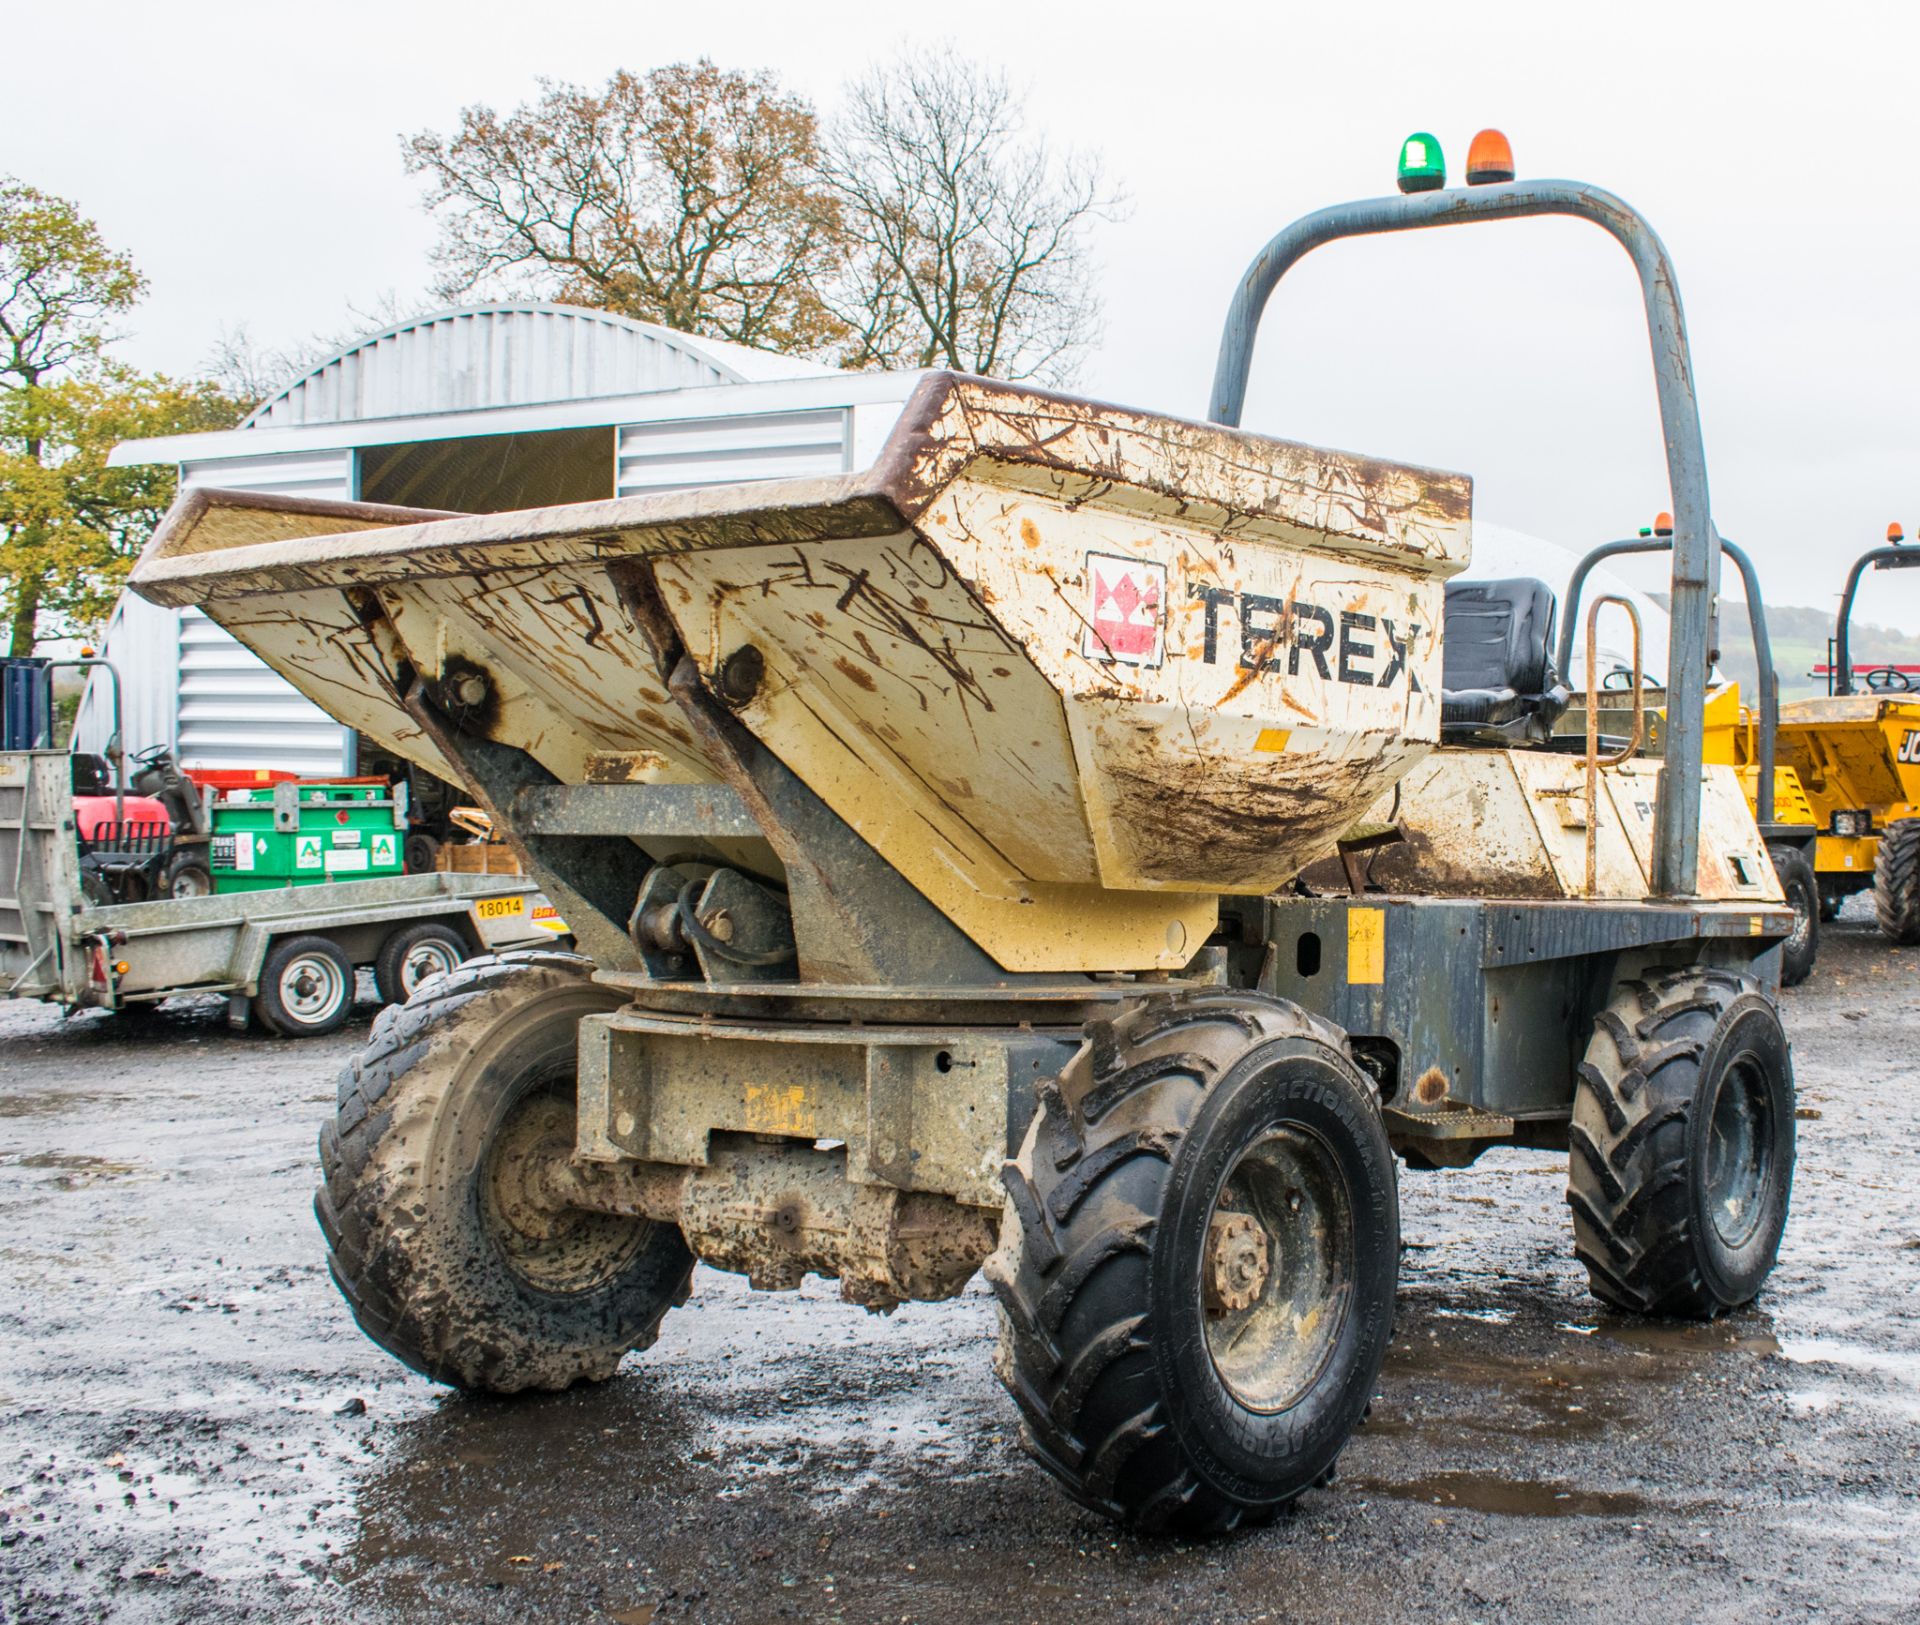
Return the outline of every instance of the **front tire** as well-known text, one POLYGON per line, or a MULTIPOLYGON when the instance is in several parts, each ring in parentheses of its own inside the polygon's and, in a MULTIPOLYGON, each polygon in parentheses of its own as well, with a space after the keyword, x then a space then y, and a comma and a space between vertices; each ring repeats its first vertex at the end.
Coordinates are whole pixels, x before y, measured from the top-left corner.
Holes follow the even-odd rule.
POLYGON ((376 1019, 367 1049, 340 1076, 338 1112, 320 1134, 322 1184, 314 1202, 334 1279, 366 1334, 396 1357, 436 1381, 478 1391, 554 1390, 611 1376, 626 1352, 652 1343, 667 1309, 685 1299, 694 1262, 677 1228, 637 1219, 557 1207, 543 1201, 542 1171, 570 1155, 574 1137, 577 1027, 581 1017, 620 1007, 622 997, 589 981, 591 963, 549 951, 483 957, 426 983, 406 1006, 388 1008, 376 1019))
POLYGON ((1598 1019, 1576 1084, 1567 1198, 1573 1214, 1577 1254, 1587 1268, 1593 1295, 1613 1307, 1642 1314, 1710 1320, 1753 1299, 1773 1266, 1786 1222, 1795 1154, 1795 1106, 1789 1047, 1772 999, 1755 979, 1729 971, 1697 966, 1626 982, 1598 1019))
POLYGON ((1780 843, 1767 848, 1787 902, 1795 914, 1794 930, 1782 945, 1782 985, 1797 986, 1811 976, 1817 960, 1820 922, 1823 912, 1819 885, 1812 865, 1803 849, 1780 843))
POLYGON ((1082 1050, 1048 1086, 1019 1155, 1003 1172, 1010 1196, 999 1248, 985 1270, 1003 1308, 996 1368, 1021 1411, 1025 1447, 1082 1504, 1140 1529, 1209 1533, 1268 1518, 1306 1489, 1325 1480, 1369 1402, 1390 1335, 1400 1242, 1395 1171, 1373 1086, 1347 1056, 1339 1032, 1289 1004, 1254 994, 1206 991, 1150 1000, 1112 1022, 1090 1023, 1082 1050))
POLYGON ((1920 944, 1920 818, 1894 821, 1881 832, 1876 851, 1874 882, 1875 913, 1881 932, 1894 943, 1905 946, 1920 944))

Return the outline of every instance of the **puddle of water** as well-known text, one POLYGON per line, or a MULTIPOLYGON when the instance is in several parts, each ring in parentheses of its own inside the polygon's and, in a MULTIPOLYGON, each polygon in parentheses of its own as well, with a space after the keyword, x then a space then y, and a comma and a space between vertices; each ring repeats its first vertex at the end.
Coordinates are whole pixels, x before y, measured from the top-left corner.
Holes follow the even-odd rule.
POLYGON ((1726 1320, 1708 1323, 1670 1324, 1651 1322, 1625 1322, 1601 1325, 1593 1329, 1607 1341, 1652 1352, 1704 1354, 1732 1351, 1766 1355, 1779 1354, 1781 1345, 1772 1335, 1746 1329, 1731 1321, 1726 1320))
POLYGON ((1507 1479, 1461 1472, 1444 1472, 1401 1483, 1359 1479, 1346 1481, 1350 1488, 1402 1500, 1422 1502, 1443 1509, 1535 1518, 1588 1517, 1637 1517, 1652 1510, 1653 1503, 1635 1493, 1585 1490, 1555 1482, 1507 1479))
POLYGON ((1920 1352, 1905 1350, 1882 1350, 1819 1337, 1798 1338, 1791 1337, 1779 1340, 1773 1352, 1794 1364, 1824 1364, 1890 1377, 1903 1384, 1920 1388, 1920 1352))
POLYGON ((56 1171, 56 1177, 49 1182, 63 1189, 78 1190, 107 1179, 124 1178, 142 1171, 143 1165, 82 1154, 42 1152, 18 1158, 13 1165, 25 1169, 56 1171))
POLYGON ((0 1119, 13 1119, 46 1115, 57 1115, 71 1109, 89 1106, 110 1097, 92 1093, 55 1091, 51 1090, 27 1094, 0 1094, 0 1119))

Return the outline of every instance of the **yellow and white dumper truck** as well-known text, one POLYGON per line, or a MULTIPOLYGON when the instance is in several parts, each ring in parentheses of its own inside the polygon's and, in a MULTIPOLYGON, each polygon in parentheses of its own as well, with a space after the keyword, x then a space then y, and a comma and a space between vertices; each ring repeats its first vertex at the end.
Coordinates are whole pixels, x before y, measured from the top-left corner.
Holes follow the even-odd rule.
POLYGON ((949 373, 927 373, 875 463, 856 472, 413 523, 405 512, 199 492, 181 499, 133 578, 156 603, 198 606, 339 718, 472 792, 571 925, 580 953, 504 954, 433 979, 377 1020, 322 1133, 318 1212, 336 1280, 369 1335, 434 1380, 496 1393, 606 1378, 688 1297, 695 1259, 776 1290, 821 1273, 870 1310, 953 1295, 983 1269, 1000 1303, 998 1363, 1032 1453, 1080 1502, 1143 1528, 1214 1532, 1268 1516, 1330 1473, 1369 1402, 1392 1327, 1399 1244, 1396 1168, 1456 1166, 1497 1145, 1567 1151, 1574 1240, 1600 1298, 1627 1310, 1705 1318, 1753 1298, 1776 1257, 1794 1158, 1791 1064, 1773 993, 1789 916, 1732 768, 1701 768, 1699 723, 1718 565, 1675 281, 1657 238, 1624 203, 1582 184, 1507 180, 1354 203, 1301 220, 1256 259, 1229 318, 1211 422, 1196 423, 949 373), (1547 212, 1596 220, 1629 249, 1645 292, 1677 517, 1665 759, 1611 763, 1548 742, 1565 691, 1549 666, 1552 595, 1527 581, 1447 589, 1471 551, 1469 480, 1235 429, 1264 298, 1299 255, 1333 238, 1547 212), (1314 861, 1338 852, 1331 888, 1295 884, 1314 861))

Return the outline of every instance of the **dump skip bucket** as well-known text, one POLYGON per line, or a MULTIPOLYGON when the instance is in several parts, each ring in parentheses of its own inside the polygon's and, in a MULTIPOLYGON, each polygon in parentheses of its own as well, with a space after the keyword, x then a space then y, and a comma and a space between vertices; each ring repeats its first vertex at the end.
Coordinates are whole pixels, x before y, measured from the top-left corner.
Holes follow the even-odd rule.
POLYGON ((1470 483, 1462 478, 949 374, 926 375, 871 469, 839 477, 736 485, 513 513, 416 521, 405 511, 195 493, 183 498, 134 576, 136 588, 156 603, 199 606, 333 715, 446 776, 459 779, 402 704, 409 684, 424 679, 467 732, 526 751, 560 782, 711 783, 719 777, 663 681, 662 656, 642 628, 663 610, 681 647, 751 733, 978 944, 1008 969, 1134 969, 1183 965, 1211 928, 1219 893, 1266 893, 1295 875, 1437 741, 1441 583, 1469 558, 1470 483))

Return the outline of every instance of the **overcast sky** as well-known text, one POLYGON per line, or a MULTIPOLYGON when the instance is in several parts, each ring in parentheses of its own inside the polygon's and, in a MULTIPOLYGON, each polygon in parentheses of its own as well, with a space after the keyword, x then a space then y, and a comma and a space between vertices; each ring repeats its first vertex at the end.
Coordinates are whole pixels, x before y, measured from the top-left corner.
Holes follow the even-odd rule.
MULTIPOLYGON (((1390 190, 1399 138, 1418 128, 1438 135, 1457 179, 1472 132, 1491 123, 1509 133, 1522 175, 1574 177, 1613 189, 1651 218, 1674 256, 1687 306, 1718 526, 1756 554, 1771 601, 1832 606, 1848 561, 1896 519, 1920 526, 1920 317, 1913 292, 1920 263, 1920 13, 1911 4, 1402 4, 1054 6, 981 0, 951 9, 716 0, 683 7, 577 0, 563 6, 337 1, 321 6, 99 0, 9 13, 4 32, 13 66, 0 105, 0 169, 77 200, 152 279, 123 353, 141 365, 186 373, 203 364, 224 323, 273 346, 342 327, 349 303, 423 296, 433 228, 398 157, 403 133, 449 129, 465 103, 517 104, 543 75, 581 82, 705 54, 727 68, 770 68, 828 112, 851 69, 920 39, 1004 66, 1026 92, 1030 119, 1060 142, 1097 150, 1132 200, 1128 218, 1099 232, 1106 330, 1080 381, 1087 394, 1187 415, 1202 415, 1226 299, 1252 252, 1290 218, 1328 203, 1390 190)), ((1629 264, 1609 238, 1585 223, 1553 220, 1345 244, 1318 252, 1287 281, 1263 331, 1246 423, 1265 432, 1470 472, 1481 517, 1577 546, 1630 531, 1668 503, 1643 321, 1629 264)), ((1920 631, 1920 573, 1880 577, 1860 614, 1920 631)))

